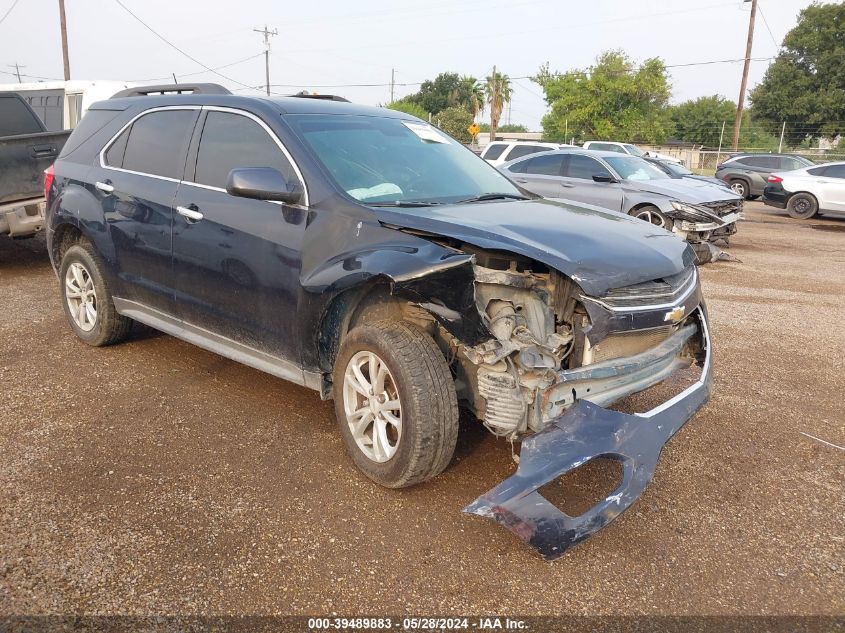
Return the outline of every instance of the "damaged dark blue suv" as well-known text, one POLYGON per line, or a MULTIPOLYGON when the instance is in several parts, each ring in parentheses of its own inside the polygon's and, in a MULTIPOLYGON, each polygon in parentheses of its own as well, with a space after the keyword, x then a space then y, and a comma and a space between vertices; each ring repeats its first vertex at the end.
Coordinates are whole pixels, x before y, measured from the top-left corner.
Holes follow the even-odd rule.
POLYGON ((707 319, 691 248, 670 233, 619 213, 540 199, 520 189, 458 142, 426 123, 397 111, 353 105, 338 98, 233 96, 217 85, 135 88, 92 106, 47 175, 49 255, 58 274, 62 305, 74 334, 95 346, 119 343, 137 321, 316 391, 335 402, 338 425, 351 458, 366 475, 382 485, 399 488, 424 481, 447 468, 456 445, 459 402, 495 435, 522 442, 518 472, 464 509, 500 522, 547 558, 555 558, 608 523, 639 496, 652 477, 662 446, 710 396, 711 354, 707 319), (566 515, 539 495, 537 488, 598 456, 622 462, 623 478, 616 491, 579 517, 566 515), (647 389, 679 371, 697 372, 690 385, 652 411, 629 415, 605 408, 627 395, 647 389))

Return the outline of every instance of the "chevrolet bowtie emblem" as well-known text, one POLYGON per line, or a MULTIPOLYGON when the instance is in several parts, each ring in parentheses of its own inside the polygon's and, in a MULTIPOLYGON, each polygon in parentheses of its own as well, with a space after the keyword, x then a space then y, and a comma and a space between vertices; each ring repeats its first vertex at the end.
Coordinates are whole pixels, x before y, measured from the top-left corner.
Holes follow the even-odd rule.
POLYGON ((678 323, 685 315, 685 306, 682 305, 675 308, 664 315, 664 322, 673 322, 678 323))

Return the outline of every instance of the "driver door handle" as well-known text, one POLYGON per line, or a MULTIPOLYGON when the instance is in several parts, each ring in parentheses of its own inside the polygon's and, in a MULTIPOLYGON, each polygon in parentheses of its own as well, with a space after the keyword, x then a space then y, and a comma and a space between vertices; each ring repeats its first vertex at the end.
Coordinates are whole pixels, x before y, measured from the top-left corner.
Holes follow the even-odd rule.
POLYGON ((190 205, 189 207, 177 206, 176 209, 179 214, 183 216, 191 222, 197 222, 203 219, 204 217, 203 213, 199 211, 196 205, 190 205))

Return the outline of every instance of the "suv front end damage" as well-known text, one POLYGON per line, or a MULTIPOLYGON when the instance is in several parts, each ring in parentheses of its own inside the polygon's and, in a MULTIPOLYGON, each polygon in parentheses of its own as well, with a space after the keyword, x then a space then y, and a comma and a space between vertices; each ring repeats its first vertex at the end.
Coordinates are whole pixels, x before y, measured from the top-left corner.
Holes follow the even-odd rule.
MULTIPOLYGON (((538 262, 512 255, 461 247, 474 255, 475 303, 482 322, 492 337, 470 346, 440 327, 441 343, 456 362, 458 395, 493 434, 521 443, 518 472, 467 506, 464 511, 493 519, 552 560, 609 523, 639 497, 651 479, 663 444, 708 400, 710 388, 710 340, 696 267, 692 264, 676 275, 612 290, 597 298, 585 294, 574 281, 538 262), (538 488, 597 457, 621 461, 624 471, 623 481, 614 492, 579 517, 568 516, 539 495, 538 488), (697 382, 682 393, 647 413, 631 415, 604 408, 627 396, 646 389, 695 364, 702 369, 697 382)), ((463 319, 431 302, 417 304, 434 312, 453 331, 463 319)))

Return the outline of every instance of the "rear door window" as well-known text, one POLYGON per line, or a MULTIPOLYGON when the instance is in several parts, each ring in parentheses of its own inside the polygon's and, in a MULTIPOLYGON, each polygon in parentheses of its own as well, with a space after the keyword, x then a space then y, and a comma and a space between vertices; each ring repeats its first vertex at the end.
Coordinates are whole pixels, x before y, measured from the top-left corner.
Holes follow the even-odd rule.
POLYGON ((491 144, 486 148, 482 158, 490 160, 494 160, 499 158, 504 151, 508 146, 505 144, 491 144))
POLYGON ((780 157, 776 160, 780 163, 778 168, 784 171, 789 171, 793 170, 800 169, 807 166, 796 158, 788 157, 780 157))
POLYGON ((568 155, 568 160, 564 169, 564 176, 580 179, 592 180, 593 175, 600 173, 605 173, 608 171, 601 163, 590 157, 577 154, 568 155))
POLYGON ((0 137, 7 136, 30 134, 38 133, 42 131, 42 127, 39 120, 23 101, 14 97, 0 97, 0 137))
POLYGON ((237 168, 264 167, 274 168, 282 174, 289 183, 298 181, 294 169, 276 142, 261 125, 246 116, 228 112, 209 111, 203 129, 198 151, 194 181, 200 184, 225 189, 230 171, 237 168))
POLYGON ((522 173, 550 176, 561 176, 564 155, 560 154, 544 154, 527 160, 522 163, 527 166, 522 173))
POLYGON ((158 111, 143 115, 132 124, 126 143, 122 167, 131 171, 177 179, 181 179, 183 174, 187 141, 191 133, 196 115, 196 110, 174 110, 158 111))

